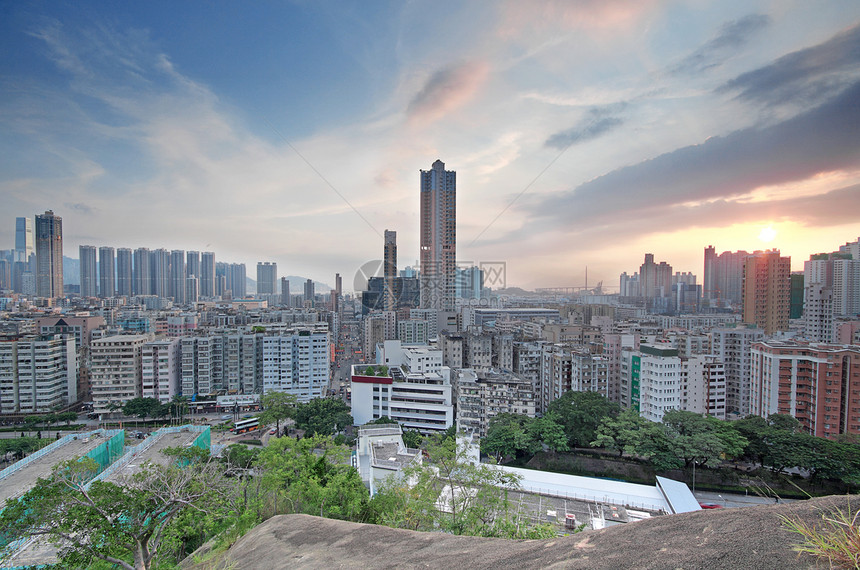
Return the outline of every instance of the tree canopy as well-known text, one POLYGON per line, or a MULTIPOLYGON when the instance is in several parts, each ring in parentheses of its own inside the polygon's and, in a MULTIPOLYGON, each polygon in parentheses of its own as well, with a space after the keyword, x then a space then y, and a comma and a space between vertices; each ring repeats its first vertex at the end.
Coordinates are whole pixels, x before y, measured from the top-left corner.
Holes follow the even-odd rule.
POLYGON ((58 556, 65 567, 87 568, 97 559, 131 570, 146 570, 150 568, 176 518, 185 510, 207 513, 219 507, 218 497, 229 491, 218 465, 207 458, 202 450, 177 450, 183 459, 181 467, 174 462, 166 465, 144 464, 138 472, 124 479, 118 483, 96 481, 88 484, 100 467, 90 458, 74 459, 57 464, 49 478, 39 480, 20 500, 10 499, 0 515, 0 527, 5 536, 44 536, 58 548, 58 556))
POLYGON ((154 417, 158 415, 162 405, 158 399, 152 398, 137 397, 130 400, 125 403, 122 408, 123 414, 127 416, 135 416, 144 419, 148 417, 154 417))
POLYGON ((597 392, 585 392, 567 391, 559 398, 549 404, 547 411, 556 417, 558 423, 562 425, 567 436, 571 447, 587 447, 596 438, 597 430, 604 418, 616 416, 620 410, 619 406, 597 392))
POLYGON ((280 422, 293 417, 295 414, 297 403, 297 398, 295 395, 282 392, 269 392, 261 396, 261 404, 263 411, 259 416, 259 420, 264 426, 276 422, 276 428, 280 433, 280 422))
POLYGON ((318 398, 305 403, 298 404, 295 414, 296 427, 306 431, 306 435, 331 435, 354 423, 349 408, 342 400, 334 398, 318 398))

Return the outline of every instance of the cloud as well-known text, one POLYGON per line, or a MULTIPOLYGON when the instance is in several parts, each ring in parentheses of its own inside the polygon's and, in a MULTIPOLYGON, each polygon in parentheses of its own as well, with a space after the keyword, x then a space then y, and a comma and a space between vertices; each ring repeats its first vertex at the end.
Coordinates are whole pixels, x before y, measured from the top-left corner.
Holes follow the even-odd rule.
POLYGON ((518 0, 511 0, 505 3, 501 11, 500 32, 503 36, 517 36, 528 32, 542 35, 553 29, 575 29, 590 33, 600 33, 615 29, 625 30, 641 22, 642 16, 660 3, 655 0, 536 0, 525 2, 518 0))
POLYGON ((618 228, 619 220, 629 215, 647 221, 646 212, 688 204, 742 196, 761 186, 804 180, 819 173, 860 168, 860 147, 858 143, 858 126, 860 122, 860 81, 834 99, 803 114, 768 127, 743 129, 722 137, 712 137, 701 144, 681 148, 635 165, 621 168, 567 191, 547 196, 533 197, 523 206, 541 228, 553 225, 585 228, 606 223, 618 228))
POLYGON ((94 213, 94 209, 90 206, 86 204, 82 203, 73 203, 65 202, 64 207, 69 210, 75 210, 83 214, 89 215, 94 213))
POLYGON ((487 77, 490 67, 484 62, 472 61, 446 67, 438 70, 430 76, 421 90, 416 94, 408 105, 407 112, 410 121, 423 124, 435 121, 461 106, 470 100, 483 84, 487 77))
POLYGON ((606 111, 599 109, 592 109, 577 125, 570 129, 558 132, 550 136, 545 142, 545 146, 560 149, 564 149, 572 145, 590 140, 598 137, 622 125, 624 120, 614 116, 606 116, 606 111))
POLYGON ((843 32, 820 44, 784 55, 769 65, 742 74, 719 87, 717 92, 737 92, 739 99, 766 104, 794 101, 800 103, 817 101, 826 92, 834 92, 848 85, 860 75, 860 24, 843 32))
POLYGON ((719 66, 733 52, 745 46, 752 37, 770 24, 771 20, 767 15, 759 14, 751 14, 739 19, 724 23, 720 28, 717 35, 684 59, 672 68, 672 73, 683 74, 689 74, 700 73, 710 68, 719 66))

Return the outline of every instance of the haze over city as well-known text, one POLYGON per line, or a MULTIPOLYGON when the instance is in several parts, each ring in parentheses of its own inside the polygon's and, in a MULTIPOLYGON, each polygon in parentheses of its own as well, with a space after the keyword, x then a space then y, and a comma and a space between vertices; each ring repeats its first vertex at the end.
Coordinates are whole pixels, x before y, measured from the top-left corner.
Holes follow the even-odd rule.
POLYGON ((79 245, 207 250, 232 263, 278 262, 281 272, 331 282, 335 271, 350 279, 363 262, 381 257, 383 230, 398 231, 400 266, 417 264, 418 252, 419 171, 438 159, 457 174, 457 258, 464 261, 506 261, 508 286, 582 286, 585 277, 614 286, 621 271, 636 271, 646 250, 680 271, 702 272, 702 248, 712 243, 719 250, 779 248, 799 270, 809 255, 860 236, 860 2, 708 2, 696 3, 579 1, 516 3, 312 3, 195 5, 160 2, 120 5, 48 2, 6 3, 1 20, 0 193, 4 218, 0 225, 0 248, 14 243, 14 218, 52 210, 64 220, 66 255, 75 256, 79 245))

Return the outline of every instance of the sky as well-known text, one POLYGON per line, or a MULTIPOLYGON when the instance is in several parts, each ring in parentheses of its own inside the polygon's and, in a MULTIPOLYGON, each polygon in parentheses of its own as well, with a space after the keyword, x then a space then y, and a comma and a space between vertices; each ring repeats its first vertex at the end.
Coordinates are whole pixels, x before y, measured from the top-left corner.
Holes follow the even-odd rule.
POLYGON ((347 291, 365 262, 382 258, 384 229, 397 231, 399 266, 415 265, 418 257, 419 173, 438 159, 457 172, 457 256, 461 263, 505 262, 507 285, 526 288, 579 286, 601 280, 612 290, 621 272, 636 272, 646 253, 701 278, 705 245, 721 251, 779 248, 798 270, 811 253, 830 251, 860 236, 860 1, 842 1, 503 0, 498 2, 154 1, 132 3, 0 0, 0 249, 14 247, 14 218, 52 210, 63 219, 65 255, 77 258, 79 244, 214 251, 218 261, 246 263, 251 278, 259 261, 276 261, 280 275, 300 275, 329 283, 341 272, 347 291))

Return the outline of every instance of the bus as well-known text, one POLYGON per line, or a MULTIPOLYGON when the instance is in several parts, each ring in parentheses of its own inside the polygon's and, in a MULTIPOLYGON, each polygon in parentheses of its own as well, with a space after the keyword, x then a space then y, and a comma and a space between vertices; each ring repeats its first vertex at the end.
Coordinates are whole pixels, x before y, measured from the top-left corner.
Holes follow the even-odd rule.
POLYGON ((235 424, 231 429, 234 433, 239 434, 252 431, 259 429, 259 422, 258 418, 252 418, 246 419, 238 420, 235 424))

